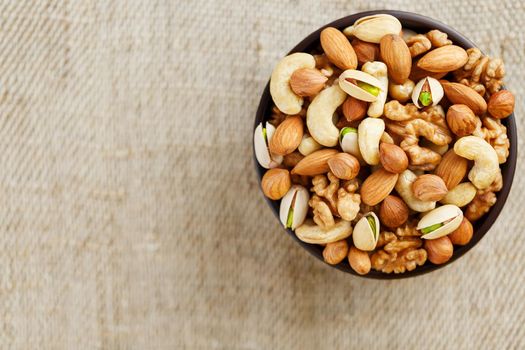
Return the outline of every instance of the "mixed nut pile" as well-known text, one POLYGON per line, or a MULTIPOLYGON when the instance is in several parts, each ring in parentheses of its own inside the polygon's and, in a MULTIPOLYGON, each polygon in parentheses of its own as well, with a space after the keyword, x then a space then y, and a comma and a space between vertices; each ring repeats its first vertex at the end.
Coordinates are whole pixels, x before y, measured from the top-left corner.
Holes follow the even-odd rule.
POLYGON ((434 264, 443 264, 452 257, 455 245, 466 245, 473 236, 473 222, 481 218, 497 201, 496 193, 503 187, 500 164, 505 163, 510 152, 506 127, 500 122, 514 111, 514 95, 506 90, 501 90, 504 73, 503 61, 483 55, 477 47, 466 50, 453 44, 443 32, 435 29, 421 35, 403 27, 397 18, 384 14, 363 17, 343 31, 330 27, 321 31, 319 48, 310 53, 293 53, 281 59, 271 75, 270 92, 275 106, 267 122, 257 125, 254 134, 254 144, 257 161, 267 170, 262 179, 262 190, 269 199, 280 200, 280 220, 285 227, 292 229, 301 241, 324 246, 323 257, 328 264, 339 264, 347 258, 351 267, 359 274, 367 274, 372 269, 386 273, 411 271, 429 261, 434 264))

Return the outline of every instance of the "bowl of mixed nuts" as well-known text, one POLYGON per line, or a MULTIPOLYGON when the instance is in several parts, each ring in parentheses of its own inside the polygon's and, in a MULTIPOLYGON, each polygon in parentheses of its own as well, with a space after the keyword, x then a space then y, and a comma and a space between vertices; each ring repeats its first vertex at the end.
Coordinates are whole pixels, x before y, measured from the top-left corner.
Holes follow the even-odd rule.
POLYGON ((366 277, 391 279, 413 276, 432 271, 451 263, 472 248, 488 231, 503 208, 511 187, 516 165, 517 134, 514 116, 514 95, 502 86, 505 73, 503 60, 486 55, 469 40, 452 28, 432 19, 412 13, 397 11, 370 11, 349 16, 331 23, 308 36, 276 64, 260 101, 253 132, 254 157, 264 196, 289 235, 316 257, 343 271, 366 277))

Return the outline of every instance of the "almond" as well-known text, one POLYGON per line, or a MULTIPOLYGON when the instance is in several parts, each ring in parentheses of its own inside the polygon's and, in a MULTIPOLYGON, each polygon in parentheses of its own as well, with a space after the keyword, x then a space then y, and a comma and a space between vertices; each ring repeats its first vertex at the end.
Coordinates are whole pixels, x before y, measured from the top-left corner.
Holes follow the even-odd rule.
POLYGON ((381 204, 379 214, 380 221, 385 225, 391 228, 396 228, 402 225, 407 221, 409 214, 409 210, 405 202, 400 198, 396 196, 392 195, 388 195, 381 204))
POLYGON ((459 156, 451 149, 444 154, 438 166, 435 171, 436 175, 442 178, 445 183, 448 190, 450 190, 457 186, 460 183, 467 173, 468 163, 467 159, 459 156))
POLYGON ((491 96, 488 103, 488 111, 494 118, 501 119, 507 117, 514 112, 515 100, 514 95, 510 91, 506 90, 500 90, 491 96))
POLYGON ((291 180, 290 175, 288 170, 279 168, 275 168, 267 171, 264 175, 261 181, 261 187, 265 195, 269 198, 273 200, 278 200, 282 198, 287 193, 291 186, 291 180))
POLYGON ((379 203, 389 195, 393 189, 397 181, 399 175, 389 172, 382 168, 380 168, 369 176, 363 183, 360 192, 363 203, 372 206, 376 205, 379 203))
POLYGON ((475 115, 482 116, 487 110, 487 104, 483 97, 478 94, 475 90, 465 85, 459 83, 455 83, 444 81, 440 81, 440 82, 444 89, 445 94, 450 102, 454 104, 463 104, 469 107, 473 111, 475 115))
POLYGON ((359 65, 363 65, 364 63, 369 62, 375 61, 379 58, 380 54, 379 46, 377 44, 365 42, 356 38, 352 40, 351 44, 356 54, 359 65))
POLYGON ((406 170, 408 166, 408 158, 405 152, 398 145, 382 142, 380 145, 380 159, 381 163, 386 170, 390 172, 399 174, 406 170))
POLYGON ((357 68, 357 56, 352 46, 344 34, 336 28, 328 27, 321 32, 320 37, 321 46, 329 60, 338 67, 344 70, 357 68))
POLYGON ((425 174, 420 176, 414 181, 412 185, 412 189, 414 196, 418 199, 422 201, 439 201, 446 195, 448 191, 445 183, 442 178, 436 175, 430 174, 425 174))
POLYGON ((291 174, 305 175, 312 176, 316 175, 323 174, 329 171, 328 160, 333 156, 339 152, 335 149, 324 149, 317 151, 310 154, 298 162, 296 166, 292 169, 291 174))
POLYGON ((382 59, 388 68, 388 74, 395 83, 402 84, 407 80, 411 72, 412 60, 409 48, 403 39, 399 35, 393 34, 388 34, 383 37, 380 42, 380 53, 382 59))
POLYGON ((440 73, 430 72, 425 70, 421 68, 417 65, 418 60, 415 60, 413 64, 412 65, 411 73, 410 74, 409 79, 415 82, 419 81, 424 78, 427 77, 431 77, 436 79, 440 79, 444 77, 447 73, 447 72, 440 73))
POLYGON ((319 70, 310 68, 302 68, 297 70, 291 75, 290 82, 290 86, 294 93, 300 96, 313 96, 320 92, 323 88, 328 78, 322 74, 319 70))
POLYGON ((270 152, 276 155, 286 155, 295 151, 301 142, 303 135, 303 119, 299 116, 290 116, 285 119, 276 129, 270 141, 269 146, 270 152))
POLYGON ((328 160, 328 165, 332 173, 338 178, 344 180, 350 180, 354 178, 358 175, 360 169, 360 165, 358 159, 350 154, 342 152, 335 155, 328 160))
POLYGON ((342 112, 348 122, 357 121, 363 119, 366 115, 368 107, 368 102, 357 99, 351 96, 348 96, 342 106, 342 112))
POLYGON ((448 125, 453 133, 460 137, 466 136, 472 134, 476 127, 476 123, 478 119, 474 114, 472 110, 467 106, 463 104, 455 104, 450 106, 447 112, 446 116, 446 120, 448 125))
POLYGON ((431 72, 441 73, 444 72, 450 72, 458 69, 464 66, 468 60, 468 53, 462 48, 455 45, 447 45, 435 49, 425 54, 417 63, 418 67, 431 72))
POLYGON ((472 238, 473 234, 473 227, 470 221, 464 216, 463 219, 459 227, 454 231, 448 235, 449 239, 451 240, 452 244, 459 245, 465 245, 469 243, 472 238))

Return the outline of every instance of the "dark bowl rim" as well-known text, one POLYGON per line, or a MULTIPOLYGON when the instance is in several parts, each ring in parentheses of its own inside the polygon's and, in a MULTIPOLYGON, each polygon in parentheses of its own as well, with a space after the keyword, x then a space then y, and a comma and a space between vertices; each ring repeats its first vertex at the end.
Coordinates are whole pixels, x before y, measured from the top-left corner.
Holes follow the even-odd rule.
MULTIPOLYGON (((401 279, 422 275, 442 268, 454 262, 464 255, 482 239, 492 226, 503 209, 511 189, 517 162, 517 149, 518 137, 514 113, 501 121, 507 128, 507 133, 510 143, 509 154, 506 163, 500 165, 503 178, 503 189, 497 193, 497 202, 483 218, 474 223, 474 236, 468 245, 459 247, 455 246, 453 257, 447 263, 440 265, 434 265, 427 261, 423 266, 418 266, 415 270, 399 274, 388 274, 371 270, 369 274, 359 275, 350 267, 346 259, 338 265, 328 265, 344 272, 357 276, 372 279, 382 279, 386 280, 401 279)), ((327 27, 335 27, 341 29, 351 25, 358 19, 362 17, 377 14, 389 14, 397 17, 406 28, 416 28, 437 29, 448 34, 449 38, 456 44, 466 49, 475 46, 473 42, 453 28, 435 19, 411 12, 392 10, 375 10, 356 13, 336 20, 323 26, 309 35, 293 48, 288 54, 302 51, 319 41, 320 32, 327 27)), ((267 109, 272 103, 269 91, 269 80, 264 89, 257 111, 252 134, 259 122, 267 120, 267 109)), ((292 230, 286 229, 287 233, 306 250, 324 263, 321 246, 305 243, 298 239, 292 230)), ((275 216, 279 221, 279 201, 271 201, 260 192, 272 209, 275 216)), ((266 170, 258 164, 252 144, 254 162, 260 186, 261 178, 266 170)))

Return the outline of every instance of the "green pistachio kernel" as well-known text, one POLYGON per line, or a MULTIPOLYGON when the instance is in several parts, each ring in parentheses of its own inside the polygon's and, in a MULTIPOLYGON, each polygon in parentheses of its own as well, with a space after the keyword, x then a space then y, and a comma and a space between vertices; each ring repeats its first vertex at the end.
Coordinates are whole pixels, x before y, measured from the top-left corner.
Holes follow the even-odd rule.
POLYGON ((287 217, 286 228, 292 228, 293 224, 293 209, 290 208, 289 212, 287 217))
POLYGON ((380 91, 379 87, 377 87, 361 81, 357 81, 357 86, 371 94, 375 96, 378 96, 380 91))
POLYGON ((422 91, 419 97, 419 100, 423 106, 427 107, 428 106, 432 104, 432 97, 431 92, 425 91, 423 93, 422 91))
POLYGON ((434 231, 443 226, 443 223, 438 223, 424 228, 421 230, 423 234, 427 234, 434 231))
POLYGON ((367 216, 367 220, 373 232, 375 238, 376 236, 377 238, 377 234, 376 230, 377 230, 375 221, 373 216, 367 216))
POLYGON ((262 130, 263 137, 266 142, 267 142, 267 130, 268 129, 264 128, 262 130))
POLYGON ((346 134, 351 133, 357 133, 357 129, 350 127, 345 127, 341 129, 340 134, 340 141, 341 143, 343 139, 346 134))

